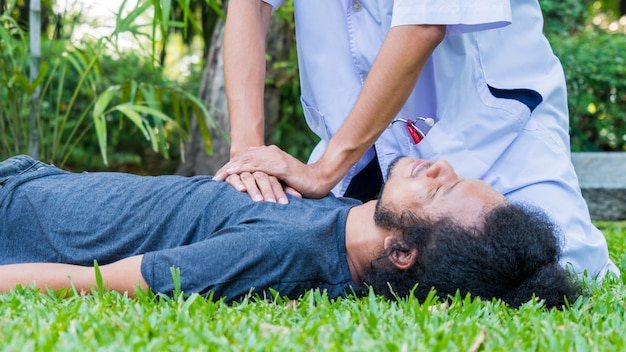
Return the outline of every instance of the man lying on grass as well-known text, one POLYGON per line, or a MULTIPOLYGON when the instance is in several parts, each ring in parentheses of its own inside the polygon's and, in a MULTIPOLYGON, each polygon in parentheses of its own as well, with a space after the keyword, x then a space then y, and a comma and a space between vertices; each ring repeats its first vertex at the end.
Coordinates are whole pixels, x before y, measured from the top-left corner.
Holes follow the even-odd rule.
POLYGON ((79 290, 87 290, 96 285, 93 264, 97 260, 104 281, 111 289, 132 294, 137 287, 171 295, 174 289, 171 267, 180 268, 180 288, 187 293, 214 294, 214 298, 238 299, 251 292, 270 296, 270 288, 295 299, 309 289, 321 288, 333 298, 370 286, 379 294, 390 298, 407 296, 417 284, 414 294, 423 299, 433 287, 443 299, 458 292, 487 299, 498 298, 515 307, 531 299, 533 293, 549 307, 561 307, 567 299, 575 299, 578 289, 557 261, 560 252, 555 227, 540 211, 510 203, 483 181, 462 179, 445 160, 434 162, 404 158, 398 159, 392 166, 389 178, 378 200, 362 204, 355 200, 330 196, 319 200, 292 198, 289 205, 254 201, 225 182, 214 181, 209 177, 158 176, 146 177, 120 173, 70 173, 22 155, 0 163, 0 263, 0 291, 8 291, 18 284, 55 289, 74 286, 79 290))

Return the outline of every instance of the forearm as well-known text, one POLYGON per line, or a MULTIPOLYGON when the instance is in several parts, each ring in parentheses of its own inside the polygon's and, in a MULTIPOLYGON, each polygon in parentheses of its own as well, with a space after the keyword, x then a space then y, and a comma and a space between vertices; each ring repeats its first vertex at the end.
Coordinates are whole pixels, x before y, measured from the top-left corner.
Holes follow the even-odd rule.
MULTIPOLYGON (((23 263, 23 264, 0 265, 0 292, 8 292, 19 284, 25 286, 33 284, 36 288, 57 290, 63 288, 71 289, 73 287, 80 292, 90 292, 92 287, 98 287, 94 267, 55 263, 23 263)), ((128 292, 132 297, 137 287, 148 290, 148 286, 141 274, 141 261, 144 256, 140 255, 121 260, 117 262, 99 267, 104 286, 112 290, 120 292, 128 292)))
MULTIPOLYGON (((370 72, 357 101, 339 130, 331 139, 324 153, 316 163, 306 165, 274 147, 257 149, 233 158, 231 147, 231 160, 215 174, 215 180, 227 180, 247 172, 254 173, 260 171, 276 177, 305 197, 318 198, 322 197, 330 191, 376 140, 400 110, 410 95, 425 64, 433 51, 445 34, 446 26, 404 26, 393 28, 389 33, 370 72)), ((234 183, 235 187, 240 190, 247 190, 241 183, 234 183)), ((253 199, 259 196, 258 192, 251 194, 253 199)))
POLYGON ((228 13, 224 36, 224 68, 226 91, 230 119, 231 139, 231 157, 245 151, 251 146, 260 146, 264 144, 264 92, 265 70, 265 41, 271 15, 271 6, 259 0, 230 0, 228 7, 228 13))
POLYGON ((399 26, 391 29, 385 40, 355 104, 342 126, 330 141, 328 146, 316 166, 323 174, 323 178, 331 183, 336 184, 348 170, 374 143, 400 110, 413 90, 423 68, 428 59, 445 34, 445 26, 399 26))

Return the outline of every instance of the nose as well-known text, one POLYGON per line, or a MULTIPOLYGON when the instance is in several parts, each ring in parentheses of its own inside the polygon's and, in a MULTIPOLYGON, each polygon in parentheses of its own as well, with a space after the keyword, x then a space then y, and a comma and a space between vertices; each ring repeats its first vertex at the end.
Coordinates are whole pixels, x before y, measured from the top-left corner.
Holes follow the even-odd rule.
POLYGON ((450 163, 444 160, 438 160, 429 167, 426 172, 426 176, 437 179, 442 181, 446 181, 453 182, 459 180, 460 177, 457 175, 450 163))

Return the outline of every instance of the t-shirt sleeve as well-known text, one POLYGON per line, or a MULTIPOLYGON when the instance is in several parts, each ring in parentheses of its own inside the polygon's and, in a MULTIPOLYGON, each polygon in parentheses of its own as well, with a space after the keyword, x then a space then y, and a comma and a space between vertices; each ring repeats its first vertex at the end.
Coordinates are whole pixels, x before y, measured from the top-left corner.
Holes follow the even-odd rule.
POLYGON ((183 292, 206 294, 213 291, 215 298, 225 297, 229 300, 239 297, 258 288, 272 287, 280 281, 280 266, 271 244, 262 236, 253 232, 247 226, 238 226, 216 232, 211 238, 189 245, 145 253, 141 267, 142 275, 151 289, 155 292, 171 295, 174 290, 174 284, 170 269, 174 267, 180 270, 180 287, 183 292))
POLYGON ((277 10, 277 8, 281 6, 284 1, 285 0, 263 0, 263 2, 264 2, 271 5, 273 9, 273 11, 277 10))
POLYGON ((438 24, 447 25, 447 35, 459 34, 496 28, 502 27, 510 24, 512 19, 510 0, 477 0, 473 1, 459 0, 396 0, 394 4, 392 22, 392 26, 423 24, 438 24))

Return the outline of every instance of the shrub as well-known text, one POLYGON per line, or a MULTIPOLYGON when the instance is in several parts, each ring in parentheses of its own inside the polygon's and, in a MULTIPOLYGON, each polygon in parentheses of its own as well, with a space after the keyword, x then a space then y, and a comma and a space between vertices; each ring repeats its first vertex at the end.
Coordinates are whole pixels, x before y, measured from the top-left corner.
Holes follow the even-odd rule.
POLYGON ((601 2, 590 0, 540 0, 545 19, 545 32, 563 65, 567 81, 570 121, 571 147, 573 151, 626 151, 626 61, 623 51, 626 46, 626 31, 610 31, 597 25, 610 21, 610 12, 604 13, 597 11, 602 9, 601 2), (591 9, 595 2, 596 10, 591 9))
POLYGON ((626 47, 626 35, 609 33, 602 30, 593 29, 581 32, 574 36, 560 38, 553 41, 555 49, 563 64, 567 80, 572 142, 572 151, 626 151, 626 58, 623 52, 626 47))
MULTIPOLYGON (((134 57, 113 60, 107 54, 109 46, 119 34, 136 30, 131 21, 146 10, 145 6, 136 8, 127 15, 130 21, 118 17, 114 33, 109 37, 103 37, 91 42, 72 43, 64 40, 44 41, 38 77, 31 83, 28 77, 28 69, 30 62, 27 36, 10 14, 16 3, 12 0, 0 18, 0 135, 0 157, 4 158, 21 153, 28 153, 47 162, 63 167, 70 159, 79 146, 92 144, 95 154, 99 149, 103 162, 107 164, 109 141, 120 143, 120 139, 110 138, 108 125, 115 124, 121 127, 117 132, 126 130, 127 126, 154 151, 169 157, 168 137, 180 141, 185 139, 192 111, 211 120, 207 110, 194 93, 162 80, 159 67, 134 57), (122 71, 119 62, 128 62, 128 68, 122 71), (38 99, 32 92, 40 92, 38 99)), ((210 141, 205 119, 201 118, 199 122, 205 138, 205 148, 210 152, 210 141)))

